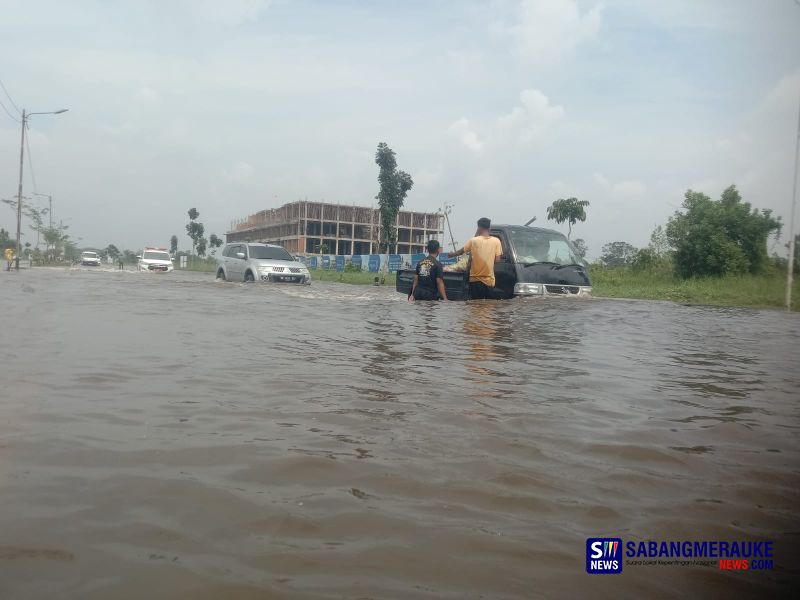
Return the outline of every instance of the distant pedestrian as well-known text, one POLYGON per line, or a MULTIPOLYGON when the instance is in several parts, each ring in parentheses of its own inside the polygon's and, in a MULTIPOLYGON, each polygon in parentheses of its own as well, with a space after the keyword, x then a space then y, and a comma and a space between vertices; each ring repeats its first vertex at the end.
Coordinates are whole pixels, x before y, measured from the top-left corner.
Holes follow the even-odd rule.
POLYGON ((123 270, 124 266, 123 259, 121 256, 118 261, 119 269, 119 270, 123 270))
POLYGON ((10 272, 12 264, 14 257, 14 252, 11 248, 7 248, 4 252, 4 257, 7 263, 7 267, 6 270, 10 272))

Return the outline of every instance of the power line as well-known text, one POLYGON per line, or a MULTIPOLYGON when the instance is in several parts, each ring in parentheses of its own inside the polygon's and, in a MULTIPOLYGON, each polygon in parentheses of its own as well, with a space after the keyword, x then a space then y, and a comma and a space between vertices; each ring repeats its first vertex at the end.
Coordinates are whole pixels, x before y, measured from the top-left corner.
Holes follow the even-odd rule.
POLYGON ((18 114, 21 114, 21 112, 11 97, 1 79, 0 81, 0 86, 14 109, 16 110, 18 114))
POLYGON ((11 119, 18 123, 22 122, 21 121, 11 113, 3 103, 1 99, 0 102, 0 107, 2 107, 4 111, 11 119))

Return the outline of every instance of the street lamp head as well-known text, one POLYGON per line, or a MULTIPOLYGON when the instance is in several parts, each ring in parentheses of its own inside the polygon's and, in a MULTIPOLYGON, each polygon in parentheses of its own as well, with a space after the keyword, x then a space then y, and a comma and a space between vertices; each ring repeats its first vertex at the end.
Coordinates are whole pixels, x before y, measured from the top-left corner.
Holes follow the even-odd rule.
POLYGON ((59 110, 54 112, 53 114, 61 114, 67 112, 68 112, 69 109, 61 109, 59 110))

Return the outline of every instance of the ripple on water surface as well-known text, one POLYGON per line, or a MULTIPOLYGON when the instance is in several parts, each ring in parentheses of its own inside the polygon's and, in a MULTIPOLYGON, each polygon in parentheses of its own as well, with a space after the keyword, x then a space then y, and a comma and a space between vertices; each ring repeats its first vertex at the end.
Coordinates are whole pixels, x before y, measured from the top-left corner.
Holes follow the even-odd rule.
POLYGON ((218 282, 204 274, 36 270, 0 278, 4 306, 2 396, 0 407, 0 590, 5 597, 138 597, 145 593, 193 597, 352 597, 521 598, 592 593, 714 596, 786 591, 797 577, 798 490, 798 320, 780 312, 681 306, 663 302, 532 301, 414 304, 388 289, 317 283, 309 287, 276 287, 218 282), (584 574, 584 539, 605 534, 630 539, 775 539, 776 571, 728 574, 708 567, 626 567, 622 577, 598 580, 584 574))

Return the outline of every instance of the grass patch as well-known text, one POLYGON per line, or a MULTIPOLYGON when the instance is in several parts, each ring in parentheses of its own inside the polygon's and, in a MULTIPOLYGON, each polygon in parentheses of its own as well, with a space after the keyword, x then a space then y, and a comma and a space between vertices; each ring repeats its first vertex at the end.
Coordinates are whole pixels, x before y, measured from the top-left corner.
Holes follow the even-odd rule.
MULTIPOLYGON (((777 273, 762 275, 751 275, 681 279, 668 272, 637 272, 627 268, 609 269, 592 265, 590 272, 594 296, 601 297, 667 300, 683 303, 728 306, 769 307, 779 308, 784 306, 786 285, 785 274, 777 273)), ((795 280, 793 292, 793 301, 800 294, 800 281, 795 280)), ((794 301, 792 310, 798 310, 798 303, 794 301)))
POLYGON ((215 259, 211 259, 205 260, 196 258, 193 260, 188 260, 186 268, 180 268, 180 264, 179 260, 174 261, 175 270, 183 271, 206 272, 215 273, 217 269, 217 263, 215 259))
MULTIPOLYGON (((380 273, 361 271, 352 271, 338 272, 334 270, 328 270, 316 269, 318 270, 310 270, 312 281, 327 281, 338 282, 361 285, 373 285, 376 276, 380 276, 380 273)), ((388 273, 386 277, 385 285, 395 287, 396 277, 394 273, 388 273)))

